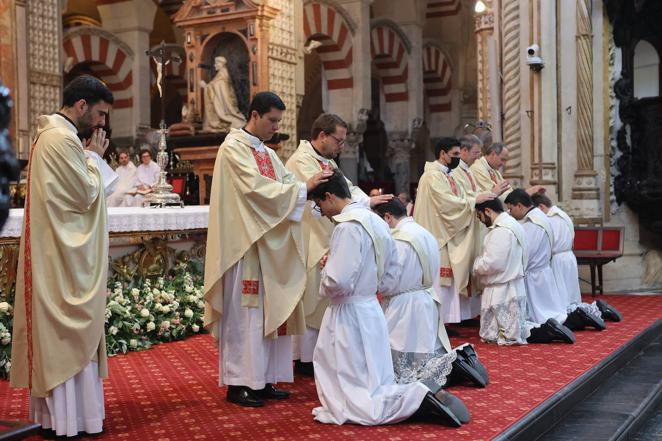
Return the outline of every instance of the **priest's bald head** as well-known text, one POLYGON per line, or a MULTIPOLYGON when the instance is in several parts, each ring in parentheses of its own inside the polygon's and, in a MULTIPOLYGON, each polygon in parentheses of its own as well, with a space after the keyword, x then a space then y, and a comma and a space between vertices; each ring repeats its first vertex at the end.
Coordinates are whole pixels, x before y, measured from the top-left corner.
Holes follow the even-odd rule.
POLYGON ((391 228, 395 228, 401 219, 407 216, 407 212, 406 208, 398 198, 394 198, 389 201, 375 206, 373 209, 389 226, 391 228))
POLYGON ((340 213, 345 206, 349 205, 352 201, 351 193, 346 179, 344 175, 340 170, 336 169, 326 182, 321 183, 308 193, 308 199, 313 200, 319 209, 322 215, 330 218, 340 213))

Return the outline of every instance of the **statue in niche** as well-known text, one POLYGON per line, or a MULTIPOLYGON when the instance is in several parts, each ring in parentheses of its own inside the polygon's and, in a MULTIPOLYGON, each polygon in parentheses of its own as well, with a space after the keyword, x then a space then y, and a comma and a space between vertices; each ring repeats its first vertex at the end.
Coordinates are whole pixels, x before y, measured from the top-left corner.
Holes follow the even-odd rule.
POLYGON ((242 128, 246 123, 246 119, 239 109, 235 92, 226 66, 227 62, 225 57, 219 56, 215 58, 215 68, 217 72, 214 78, 208 83, 201 81, 200 84, 204 91, 204 102, 203 131, 208 132, 227 132, 232 128, 242 128))
POLYGON ((396 194, 403 192, 409 193, 410 181, 410 158, 412 150, 415 148, 415 143, 409 138, 405 132, 393 132, 389 134, 389 140, 386 155, 389 160, 389 166, 394 176, 396 194))

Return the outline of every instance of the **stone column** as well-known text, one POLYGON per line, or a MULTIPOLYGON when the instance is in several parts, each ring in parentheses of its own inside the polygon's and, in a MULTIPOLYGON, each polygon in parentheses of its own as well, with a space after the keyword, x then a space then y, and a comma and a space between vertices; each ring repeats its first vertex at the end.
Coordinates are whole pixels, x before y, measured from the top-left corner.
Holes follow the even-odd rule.
POLYGON ((491 106, 490 79, 489 70, 489 40, 493 37, 494 25, 494 15, 492 11, 492 1, 485 1, 487 8, 484 12, 477 13, 475 17, 475 31, 477 35, 477 95, 478 119, 482 121, 491 121, 492 117, 491 106))
MULTIPOLYGON (((25 40, 20 43, 18 52, 19 64, 18 77, 20 82, 27 83, 27 94, 19 84, 19 92, 16 99, 24 99, 26 94, 29 98, 29 104, 27 110, 22 101, 19 108, 19 127, 18 146, 21 156, 26 157, 29 151, 31 138, 36 133, 36 121, 38 116, 54 112, 61 107, 62 81, 62 75, 60 57, 62 34, 60 0, 27 1, 27 54, 23 52, 25 48, 25 40), (25 128, 29 127, 27 134, 25 128), (28 109, 27 119, 25 114, 28 109)), ((17 19, 24 22, 24 18, 19 15, 20 7, 17 2, 17 19)), ((18 32, 23 23, 18 23, 18 32)))
POLYGON ((133 74, 131 89, 133 101, 133 114, 132 119, 133 129, 132 133, 134 137, 139 136, 144 131, 150 129, 150 93, 151 89, 150 80, 150 59, 145 52, 150 49, 149 44, 149 35, 153 27, 153 23, 157 7, 152 0, 141 0, 121 1, 104 0, 103 2, 97 1, 99 13, 102 19, 103 28, 113 33, 130 47, 133 52, 132 69, 133 74))
POLYGON ((572 197, 577 207, 581 207, 580 211, 584 212, 584 216, 591 217, 599 215, 599 194, 597 178, 597 174, 594 168, 594 159, 593 144, 594 140, 593 125, 593 66, 592 7, 592 0, 577 0, 576 16, 577 20, 576 38, 577 52, 577 169, 574 176, 574 184, 572 190, 572 197))
POLYGON ((502 0, 501 7, 502 41, 503 111, 503 140, 509 151, 509 157, 505 167, 504 176, 516 186, 521 186, 523 178, 522 169, 522 136, 521 79, 520 71, 522 64, 523 52, 520 45, 521 29, 520 0, 502 0))

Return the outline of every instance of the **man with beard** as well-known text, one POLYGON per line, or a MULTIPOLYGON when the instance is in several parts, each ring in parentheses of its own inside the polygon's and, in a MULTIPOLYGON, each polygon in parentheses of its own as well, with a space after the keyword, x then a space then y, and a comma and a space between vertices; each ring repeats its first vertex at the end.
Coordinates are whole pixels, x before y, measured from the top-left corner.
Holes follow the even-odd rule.
MULTIPOLYGON (((306 279, 306 289, 303 301, 306 317, 306 330, 303 336, 293 336, 293 343, 295 366, 297 372, 306 375, 312 375, 312 359, 322 318, 329 301, 319 296, 320 276, 320 263, 329 250, 329 240, 333 227, 332 222, 312 208, 312 200, 304 212, 302 223, 305 244, 307 248, 306 279)), ((342 151, 345 145, 347 133, 347 125, 337 114, 323 113, 313 123, 311 131, 311 141, 302 140, 296 151, 286 163, 286 167, 300 180, 304 181, 323 171, 333 171, 339 168, 334 160, 342 151)), ((347 183, 350 189, 353 201, 365 206, 366 208, 390 199, 393 195, 381 195, 369 197, 362 191, 348 180, 347 183)))
POLYGON ((108 145, 103 127, 113 102, 113 95, 102 82, 91 76, 83 75, 70 82, 63 90, 63 107, 56 114, 39 116, 37 135, 31 149, 23 229, 21 238, 13 330, 11 386, 30 388, 30 417, 45 429, 53 429, 56 435, 76 436, 80 432, 101 433, 104 419, 103 378, 107 376, 107 365, 104 329, 108 257, 108 236, 104 188, 109 184, 103 180, 100 167, 109 167, 100 159, 108 145), (95 128, 84 146, 76 134, 95 128))
POLYGON ((128 151, 120 151, 119 156, 119 164, 115 171, 119 177, 117 187, 113 194, 108 197, 107 204, 108 207, 126 207, 139 206, 140 204, 135 202, 135 195, 138 183, 136 173, 136 166, 129 159, 128 151))

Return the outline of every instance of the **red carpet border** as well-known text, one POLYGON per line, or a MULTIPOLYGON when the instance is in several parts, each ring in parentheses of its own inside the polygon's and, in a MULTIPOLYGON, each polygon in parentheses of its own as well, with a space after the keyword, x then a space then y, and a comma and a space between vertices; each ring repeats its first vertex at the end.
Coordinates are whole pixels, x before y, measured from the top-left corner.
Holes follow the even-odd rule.
MULTIPOLYGON (((472 422, 456 430, 437 425, 404 423, 383 427, 333 426, 313 422, 311 409, 319 405, 313 379, 297 377, 294 384, 282 384, 281 388, 292 391, 292 398, 281 402, 269 402, 264 408, 252 409, 240 408, 225 402, 225 388, 218 388, 218 351, 211 337, 207 335, 196 336, 184 341, 159 345, 148 351, 114 357, 110 361, 110 377, 105 384, 106 412, 106 432, 94 440, 260 440, 339 440, 343 439, 393 441, 436 439, 453 440, 487 440, 497 435, 538 405, 662 317, 662 296, 610 296, 604 297, 624 314, 624 322, 608 324, 608 330, 601 332, 589 330, 577 333, 577 344, 571 345, 560 344, 501 347, 480 343, 476 328, 455 327, 463 335, 452 339, 454 345, 468 341, 475 344, 480 357, 490 373, 491 383, 486 389, 459 386, 448 389, 463 399, 472 412, 472 422)), ((0 382, 0 419, 27 419, 27 394, 25 390, 10 389, 7 381, 0 382)))

